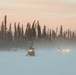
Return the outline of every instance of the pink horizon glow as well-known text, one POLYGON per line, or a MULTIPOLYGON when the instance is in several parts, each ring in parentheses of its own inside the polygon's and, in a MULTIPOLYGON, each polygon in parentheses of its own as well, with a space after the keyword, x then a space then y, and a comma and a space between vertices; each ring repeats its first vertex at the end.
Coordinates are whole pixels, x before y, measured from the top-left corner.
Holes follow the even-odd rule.
POLYGON ((59 25, 63 25, 64 29, 68 29, 69 28, 73 30, 76 30, 76 1, 74 0, 30 0, 32 1, 28 0, 0 0, 0 25, 4 17, 4 15, 7 15, 8 21, 8 26, 11 21, 12 25, 13 25, 14 22, 19 22, 25 26, 26 26, 27 22, 33 23, 34 20, 38 20, 40 21, 40 25, 42 26, 46 25, 48 29, 49 28, 55 28, 61 26, 59 25))

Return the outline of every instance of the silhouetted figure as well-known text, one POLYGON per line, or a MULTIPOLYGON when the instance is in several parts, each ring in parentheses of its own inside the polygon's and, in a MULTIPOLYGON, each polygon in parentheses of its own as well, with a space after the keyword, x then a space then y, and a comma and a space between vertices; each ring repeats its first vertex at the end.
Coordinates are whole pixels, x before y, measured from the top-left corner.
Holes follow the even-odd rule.
POLYGON ((31 56, 35 56, 35 52, 33 46, 33 44, 29 49, 27 55, 26 56, 28 56, 28 55, 31 56))

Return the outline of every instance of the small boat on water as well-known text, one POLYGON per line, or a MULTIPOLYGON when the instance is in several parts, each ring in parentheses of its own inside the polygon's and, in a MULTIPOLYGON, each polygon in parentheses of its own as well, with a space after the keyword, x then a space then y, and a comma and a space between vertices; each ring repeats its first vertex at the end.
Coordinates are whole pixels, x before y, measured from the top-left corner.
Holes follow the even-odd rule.
POLYGON ((57 51, 60 53, 66 53, 70 51, 69 49, 61 49, 59 47, 57 51))
POLYGON ((35 51, 33 47, 34 46, 31 46, 28 51, 26 56, 29 56, 27 55, 31 56, 35 56, 35 51))

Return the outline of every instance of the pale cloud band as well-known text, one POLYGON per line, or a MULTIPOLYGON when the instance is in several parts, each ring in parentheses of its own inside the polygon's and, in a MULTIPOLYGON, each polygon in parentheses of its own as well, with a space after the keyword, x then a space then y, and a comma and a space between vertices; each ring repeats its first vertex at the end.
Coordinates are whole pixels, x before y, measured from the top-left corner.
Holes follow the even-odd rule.
POLYGON ((9 15, 7 14, 16 15, 25 15, 26 17, 26 15, 31 17, 33 19, 37 19, 37 18, 41 20, 41 21, 43 25, 45 20, 49 20, 48 23, 44 23, 47 24, 51 25, 49 24, 55 24, 52 22, 56 21, 57 26, 59 24, 62 23, 60 24, 65 24, 66 25, 67 24, 68 25, 73 23, 75 26, 76 22, 75 23, 76 15, 76 0, 0 0, 0 14, 4 14, 2 15, 6 14, 9 15), (61 19, 64 20, 59 23, 58 22, 60 21, 57 22, 56 20, 60 19, 59 20, 61 19), (68 21, 66 22, 65 20, 66 18, 69 19, 69 22, 71 23, 67 23, 68 21), (73 21, 71 22, 70 20, 72 19, 74 19, 74 23, 73 21), (54 20, 53 21, 50 23, 50 20, 54 20))

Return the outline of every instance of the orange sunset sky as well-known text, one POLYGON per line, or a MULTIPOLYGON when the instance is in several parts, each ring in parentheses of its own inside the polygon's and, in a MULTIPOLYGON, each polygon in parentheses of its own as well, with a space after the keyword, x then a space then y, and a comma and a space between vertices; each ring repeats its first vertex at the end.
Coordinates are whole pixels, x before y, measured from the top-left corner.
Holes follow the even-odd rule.
POLYGON ((25 26, 26 27, 27 22, 28 22, 32 23, 34 20, 38 20, 40 21, 40 25, 42 26, 46 25, 48 29, 49 27, 51 28, 55 28, 61 26, 59 25, 63 25, 64 29, 68 29, 69 28, 73 30, 76 30, 76 0, 0 0, 0 25, 3 19, 4 19, 4 15, 7 15, 8 19, 8 26, 11 21, 13 27, 14 22, 19 22, 25 26))

